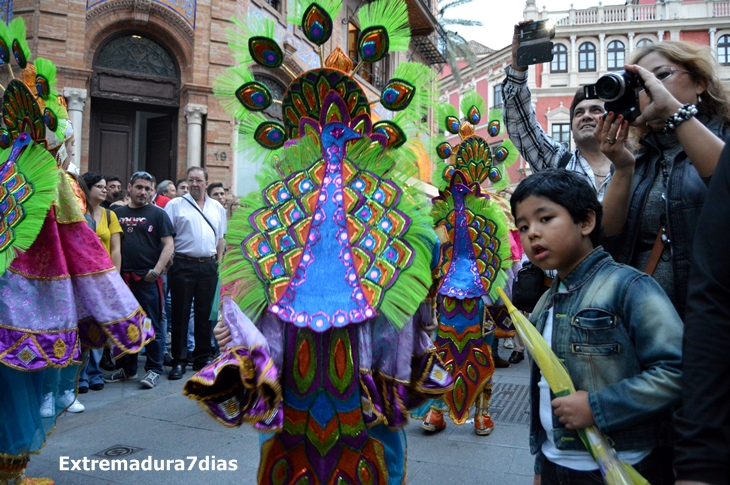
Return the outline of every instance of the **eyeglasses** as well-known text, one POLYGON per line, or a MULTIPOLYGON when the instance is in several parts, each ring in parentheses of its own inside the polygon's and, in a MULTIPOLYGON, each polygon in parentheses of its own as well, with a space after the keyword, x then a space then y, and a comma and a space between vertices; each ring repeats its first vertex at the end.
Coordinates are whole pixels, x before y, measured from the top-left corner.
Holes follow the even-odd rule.
POLYGON ((691 72, 683 69, 676 68, 669 66, 662 66, 654 73, 657 79, 663 83, 667 80, 671 78, 676 72, 683 72, 691 75, 691 72))

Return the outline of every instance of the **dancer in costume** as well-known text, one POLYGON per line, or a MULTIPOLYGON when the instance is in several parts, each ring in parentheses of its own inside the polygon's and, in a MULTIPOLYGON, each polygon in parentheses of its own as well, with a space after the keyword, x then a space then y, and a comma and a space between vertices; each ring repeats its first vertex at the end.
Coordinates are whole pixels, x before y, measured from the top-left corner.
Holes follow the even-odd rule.
MULTIPOLYGON (((272 38, 274 22, 266 20, 260 25, 233 19, 240 32, 231 34, 231 46, 240 66, 230 68, 214 83, 214 91, 224 107, 239 120, 246 150, 259 144, 269 153, 261 156, 267 166, 260 192, 244 198, 230 222, 226 239, 230 245, 222 266, 221 314, 231 336, 221 357, 186 382, 185 394, 199 401, 219 421, 230 426, 250 421, 263 435, 258 484, 400 484, 405 482, 405 426, 408 409, 449 390, 451 381, 423 327, 431 322, 429 309, 424 301, 431 283, 430 261, 435 240, 424 197, 408 184, 408 177, 416 168, 409 134, 426 112, 435 75, 428 66, 401 62, 379 99, 384 107, 397 113, 393 120, 372 122, 370 106, 379 101, 369 99, 353 76, 358 69, 338 47, 321 66, 294 78, 281 101, 284 125, 266 120, 257 113, 273 103, 268 88, 255 81, 246 67, 252 62, 271 67, 282 66, 282 50, 272 38)), ((404 0, 380 0, 360 7, 359 57, 365 62, 377 62, 390 51, 406 51, 410 40, 407 6, 404 0)), ((293 17, 309 40, 320 47, 329 39, 341 2, 300 0, 293 17)))
MULTIPOLYGON (((440 104, 437 111, 439 124, 451 133, 460 135, 460 144, 454 147, 444 140, 437 139, 436 151, 439 157, 450 162, 435 172, 440 195, 433 199, 432 215, 434 225, 442 240, 438 268, 438 279, 435 302, 439 326, 434 340, 439 354, 449 370, 454 383, 453 389, 440 400, 435 400, 413 413, 416 418, 425 415, 422 428, 431 432, 445 430, 444 412, 448 412, 454 424, 463 425, 470 417, 470 409, 475 406, 474 427, 477 435, 489 435, 495 426, 488 412, 494 368, 491 346, 495 328, 494 318, 501 310, 496 289, 511 287, 513 259, 509 226, 498 196, 486 193, 479 184, 491 182, 497 191, 509 184, 505 168, 516 160, 517 152, 508 140, 492 153, 487 140, 475 134, 475 127, 486 112, 484 100, 473 90, 462 96, 461 110, 466 119, 461 123, 456 108, 446 103, 440 104)), ((493 137, 500 133, 500 121, 493 118, 487 128, 493 137)))
POLYGON ((108 337, 124 352, 137 352, 152 336, 144 314, 117 272, 94 232, 88 227, 68 178, 54 157, 71 131, 64 108, 60 105, 55 85, 55 68, 50 61, 39 59, 31 64, 23 19, 15 18, 9 28, 0 21, 0 59, 15 74, 9 63, 11 52, 20 70, 18 78, 11 80, 3 91, 3 126, 0 131, 0 394, 0 484, 50 484, 52 480, 24 478, 24 472, 31 453, 38 453, 56 424, 57 417, 75 400, 78 373, 83 351, 90 347, 101 347, 108 337))

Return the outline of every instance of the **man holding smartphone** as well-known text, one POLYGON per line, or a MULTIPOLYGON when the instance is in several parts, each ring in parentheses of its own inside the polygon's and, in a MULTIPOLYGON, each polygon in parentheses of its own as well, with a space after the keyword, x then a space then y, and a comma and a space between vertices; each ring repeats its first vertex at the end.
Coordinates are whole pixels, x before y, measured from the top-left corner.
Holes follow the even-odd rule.
POLYGON ((571 131, 576 147, 572 152, 563 144, 556 141, 544 131, 537 121, 535 112, 532 106, 530 90, 527 85, 528 67, 518 65, 518 56, 520 31, 523 26, 533 23, 531 20, 521 22, 515 26, 512 47, 512 64, 505 69, 506 78, 503 84, 503 94, 504 98, 503 119, 510 139, 530 165, 534 173, 550 167, 561 167, 585 175, 596 191, 600 202, 611 179, 611 162, 600 150, 599 145, 593 133, 598 121, 605 114, 604 103, 601 99, 586 100, 581 86, 570 105, 570 115, 571 131))

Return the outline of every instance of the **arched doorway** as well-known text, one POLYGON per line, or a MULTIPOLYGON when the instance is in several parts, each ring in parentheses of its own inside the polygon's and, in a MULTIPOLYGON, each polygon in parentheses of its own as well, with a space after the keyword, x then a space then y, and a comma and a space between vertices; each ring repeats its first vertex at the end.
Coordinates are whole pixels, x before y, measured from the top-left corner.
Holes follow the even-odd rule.
POLYGON ((89 146, 89 170, 107 175, 117 175, 127 181, 135 171, 144 170, 154 175, 158 181, 167 178, 174 179, 176 173, 177 135, 180 89, 180 70, 174 56, 161 44, 153 39, 134 32, 127 32, 110 38, 101 44, 94 57, 91 84, 91 120, 89 146))

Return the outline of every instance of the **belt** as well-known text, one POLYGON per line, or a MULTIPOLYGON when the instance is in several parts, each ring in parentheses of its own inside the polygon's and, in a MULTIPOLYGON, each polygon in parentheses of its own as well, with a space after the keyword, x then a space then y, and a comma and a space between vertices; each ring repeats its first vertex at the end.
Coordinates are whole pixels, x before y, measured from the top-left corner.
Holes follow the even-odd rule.
POLYGON ((174 257, 176 259, 180 259, 199 262, 205 262, 210 261, 216 259, 216 256, 204 257, 194 257, 188 256, 181 254, 175 254, 174 257))

